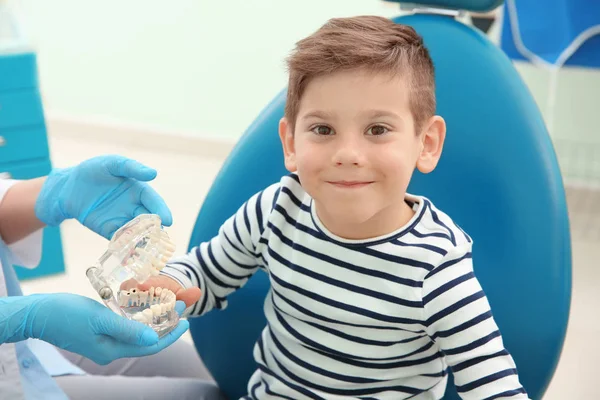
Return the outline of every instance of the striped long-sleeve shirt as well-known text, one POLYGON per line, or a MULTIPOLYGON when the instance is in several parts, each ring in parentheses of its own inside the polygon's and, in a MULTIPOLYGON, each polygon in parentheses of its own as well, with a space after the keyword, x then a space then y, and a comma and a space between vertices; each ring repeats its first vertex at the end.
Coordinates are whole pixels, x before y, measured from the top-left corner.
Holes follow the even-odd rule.
POLYGON ((453 372, 459 393, 463 399, 527 399, 512 358, 506 350, 484 293, 472 270, 472 239, 426 198, 407 195, 406 201, 414 207, 415 215, 407 225, 393 233, 369 240, 348 240, 332 235, 319 220, 311 198, 293 174, 252 197, 221 228, 217 236, 170 263, 163 272, 179 281, 185 287, 198 286, 203 296, 193 307, 191 316, 201 315, 214 308, 225 309, 228 295, 240 288, 260 268, 268 273, 271 285, 265 304, 267 324, 253 351, 258 366, 248 385, 248 399, 440 399, 444 394, 449 366, 453 372))

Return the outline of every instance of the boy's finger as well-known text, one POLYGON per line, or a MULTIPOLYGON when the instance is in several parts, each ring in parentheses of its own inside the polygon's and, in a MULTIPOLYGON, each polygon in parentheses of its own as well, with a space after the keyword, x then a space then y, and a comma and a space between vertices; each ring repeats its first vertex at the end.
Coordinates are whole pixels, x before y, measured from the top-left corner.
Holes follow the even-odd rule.
POLYGON ((157 277, 152 277, 143 283, 139 284, 138 287, 140 290, 145 291, 149 290, 151 286, 165 288, 170 290, 174 293, 178 293, 182 288, 180 284, 171 278, 164 276, 155 276, 157 277))
POLYGON ((120 290, 127 290, 132 289, 138 287, 139 284, 138 283, 135 279, 130 279, 121 283, 120 288, 120 290))
POLYGON ((181 289, 176 292, 176 300, 183 301, 186 305, 186 307, 189 307, 196 303, 201 297, 201 292, 199 288, 195 287, 188 289, 181 289))
POLYGON ((157 277, 152 277, 145 281, 145 282, 138 284, 138 288, 143 291, 149 290, 152 287, 158 287, 170 289, 168 286, 169 281, 165 277, 159 276, 155 276, 157 277))

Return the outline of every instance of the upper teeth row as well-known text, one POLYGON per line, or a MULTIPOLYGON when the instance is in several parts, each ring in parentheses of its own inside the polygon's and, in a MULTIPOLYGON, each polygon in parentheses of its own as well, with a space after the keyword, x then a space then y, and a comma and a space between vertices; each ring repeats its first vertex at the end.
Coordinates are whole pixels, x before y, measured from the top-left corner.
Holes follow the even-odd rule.
POLYGON ((164 268, 169 259, 173 256, 175 249, 175 245, 168 238, 165 232, 161 232, 161 237, 154 235, 150 236, 152 242, 144 248, 137 248, 133 256, 127 260, 126 265, 132 265, 141 257, 145 258, 139 261, 144 265, 153 266, 150 270, 150 275, 155 276, 164 268), (155 257, 154 253, 158 253, 155 257))

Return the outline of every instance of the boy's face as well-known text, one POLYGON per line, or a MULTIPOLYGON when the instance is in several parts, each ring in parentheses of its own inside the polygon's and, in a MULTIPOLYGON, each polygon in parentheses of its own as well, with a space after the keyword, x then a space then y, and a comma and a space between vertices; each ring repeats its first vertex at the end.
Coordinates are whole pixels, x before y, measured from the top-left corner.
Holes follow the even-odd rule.
POLYGON ((301 99, 294 131, 284 118, 280 124, 280 134, 284 148, 286 168, 291 172, 297 172, 303 187, 315 202, 319 218, 329 230, 342 237, 360 239, 389 233, 405 224, 413 213, 403 200, 415 166, 425 173, 433 170, 441 152, 446 126, 439 116, 425 122, 421 133, 415 133, 415 122, 409 107, 409 92, 405 79, 385 74, 375 74, 356 69, 318 77, 309 82, 301 99))

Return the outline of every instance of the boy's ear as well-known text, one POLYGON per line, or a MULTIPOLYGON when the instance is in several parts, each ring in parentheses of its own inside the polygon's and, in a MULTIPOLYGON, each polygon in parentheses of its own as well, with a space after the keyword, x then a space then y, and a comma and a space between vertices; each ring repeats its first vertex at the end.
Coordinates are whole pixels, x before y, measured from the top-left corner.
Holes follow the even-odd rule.
POLYGON ((295 149, 294 136, 291 124, 290 125, 285 117, 280 120, 279 125, 279 134, 282 144, 284 155, 284 160, 286 169, 290 172, 296 172, 297 168, 296 163, 295 149))
POLYGON ((416 164, 419 171, 423 173, 431 173, 436 167, 441 155, 446 133, 446 125, 444 119, 439 116, 433 116, 428 121, 422 133, 422 149, 416 164))

